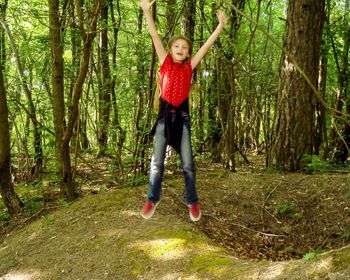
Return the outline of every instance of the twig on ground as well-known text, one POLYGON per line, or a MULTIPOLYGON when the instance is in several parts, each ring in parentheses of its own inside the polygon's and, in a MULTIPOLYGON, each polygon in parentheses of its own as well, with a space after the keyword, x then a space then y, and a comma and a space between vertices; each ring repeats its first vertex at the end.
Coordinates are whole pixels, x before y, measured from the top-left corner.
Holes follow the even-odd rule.
POLYGON ((207 216, 212 218, 220 222, 225 223, 236 226, 240 227, 246 230, 251 231, 258 234, 270 237, 286 237, 285 235, 273 234, 263 232, 252 229, 243 225, 226 220, 223 220, 218 218, 213 215, 207 214, 203 214, 203 216, 207 216))
MULTIPOLYGON (((226 220, 220 219, 214 216, 214 215, 204 213, 201 215, 205 216, 210 217, 222 223, 224 223, 236 226, 252 232, 265 236, 272 237, 287 237, 284 235, 273 234, 261 232, 247 227, 243 225, 226 220)), ((171 192, 178 198, 178 194, 174 192, 170 187, 169 190, 171 192)), ((184 200, 181 200, 182 204, 187 205, 182 201, 184 200)), ((164 186, 171 187, 171 185, 166 185, 164 186)))
POLYGON ((21 223, 26 224, 30 222, 38 216, 43 212, 47 211, 48 210, 52 210, 57 209, 63 207, 61 206, 52 206, 50 207, 46 207, 42 208, 37 212, 23 221, 23 222, 21 223))
MULTIPOLYGON (((265 224, 264 219, 264 210, 266 210, 271 216, 271 212, 270 214, 265 208, 265 205, 267 201, 275 191, 282 183, 283 182, 279 182, 268 194, 263 200, 263 203, 262 203, 260 215, 261 215, 261 220, 263 225, 265 224)), ((277 221, 278 223, 278 220, 274 217, 277 221)))
MULTIPOLYGON (((323 248, 324 246, 327 242, 331 235, 333 235, 334 232, 330 232, 326 237, 319 247, 317 248, 323 248)), ((349 216, 350 215, 346 215, 344 216, 336 222, 335 226, 338 226, 345 218, 349 216)))

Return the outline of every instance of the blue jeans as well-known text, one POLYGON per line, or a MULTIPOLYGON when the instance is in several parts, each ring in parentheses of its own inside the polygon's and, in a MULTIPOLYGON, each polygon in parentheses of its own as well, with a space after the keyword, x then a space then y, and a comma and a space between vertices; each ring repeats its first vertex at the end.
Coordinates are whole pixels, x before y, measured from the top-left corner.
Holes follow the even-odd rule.
MULTIPOLYGON (((148 199, 155 203, 159 201, 160 199, 164 170, 164 162, 166 154, 166 149, 168 145, 167 139, 164 135, 164 120, 159 120, 156 129, 154 140, 153 153, 151 161, 149 185, 148 199)), ((190 204, 197 203, 198 199, 195 184, 195 169, 193 161, 190 134, 190 119, 187 115, 184 119, 183 129, 181 143, 180 156, 185 182, 185 200, 186 204, 190 204)))

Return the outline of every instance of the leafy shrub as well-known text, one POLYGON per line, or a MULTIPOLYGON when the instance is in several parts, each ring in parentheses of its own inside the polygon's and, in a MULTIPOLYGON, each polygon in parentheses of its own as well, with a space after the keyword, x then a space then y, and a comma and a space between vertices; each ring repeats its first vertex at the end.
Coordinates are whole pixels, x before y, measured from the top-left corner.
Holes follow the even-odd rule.
POLYGON ((302 165, 303 169, 305 172, 310 174, 314 172, 330 169, 333 167, 330 163, 323 161, 316 155, 304 155, 301 162, 301 167, 302 165))

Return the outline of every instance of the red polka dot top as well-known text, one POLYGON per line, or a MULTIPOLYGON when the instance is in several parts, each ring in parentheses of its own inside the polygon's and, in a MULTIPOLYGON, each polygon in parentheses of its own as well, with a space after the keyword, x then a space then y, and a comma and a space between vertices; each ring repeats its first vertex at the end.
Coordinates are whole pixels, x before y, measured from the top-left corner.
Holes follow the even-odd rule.
POLYGON ((175 107, 179 107, 189 96, 190 89, 192 76, 192 70, 191 61, 186 62, 182 64, 174 62, 171 56, 172 55, 168 55, 164 61, 160 68, 160 89, 161 97, 167 102, 171 104, 175 107))

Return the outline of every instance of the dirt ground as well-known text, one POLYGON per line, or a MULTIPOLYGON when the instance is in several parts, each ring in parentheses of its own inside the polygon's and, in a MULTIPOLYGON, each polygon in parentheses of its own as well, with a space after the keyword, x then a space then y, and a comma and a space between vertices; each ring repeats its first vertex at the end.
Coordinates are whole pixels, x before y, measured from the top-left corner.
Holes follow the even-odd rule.
MULTIPOLYGON (((43 192, 48 202, 45 209, 36 215, 18 222, 17 227, 8 227, 3 236, 15 236, 18 232, 25 235, 14 243, 21 245, 12 252, 4 252, 11 248, 0 240, 0 253, 4 253, 8 261, 2 264, 5 269, 18 267, 27 262, 29 267, 35 267, 35 260, 24 260, 27 250, 38 250, 38 259, 59 261, 65 264, 64 255, 70 254, 83 263, 86 256, 82 252, 86 250, 92 266, 114 248, 116 240, 121 240, 119 244, 135 244, 148 235, 142 232, 145 228, 175 240, 178 234, 183 238, 203 241, 201 237, 193 236, 194 231, 210 239, 212 243, 224 248, 232 257, 249 262, 282 261, 301 259, 313 259, 323 252, 327 252, 350 245, 350 174, 348 169, 335 169, 311 174, 295 173, 288 174, 265 172, 260 168, 243 164, 237 166, 237 172, 230 172, 220 166, 197 161, 197 186, 203 217, 198 223, 190 222, 187 208, 183 202, 184 189, 181 171, 175 162, 169 162, 166 169, 161 202, 151 223, 144 222, 137 213, 142 206, 147 190, 147 182, 136 187, 120 186, 107 161, 97 163, 83 162, 77 174, 83 197, 71 206, 63 205, 55 207, 54 193, 43 192), (120 203, 122 194, 118 194, 118 188, 127 193, 130 188, 130 196, 124 205, 120 203), (40 244, 24 244, 23 238, 37 239, 38 235, 43 235, 40 239, 40 244), (33 232, 28 229, 27 236, 24 232, 35 221, 41 225, 33 224, 36 228, 33 232), (109 233, 115 221, 118 233, 109 233), (94 199, 96 193, 101 193, 104 197, 94 199), (121 215, 128 216, 122 219, 116 218, 121 215), (64 208, 59 213, 53 214, 60 208, 64 208), (52 255, 44 255, 52 250, 52 255), (59 247, 54 248, 55 241, 59 247)), ((123 267, 123 257, 130 258, 128 245, 118 263, 115 256, 108 261, 104 260, 103 265, 123 267)), ((137 268, 142 257, 136 255, 133 265, 134 271, 124 272, 136 275, 146 275, 143 268, 137 268)), ((48 262, 47 269, 54 275, 64 272, 68 269, 52 268, 48 262)), ((205 267, 209 264, 196 255, 196 264, 205 267)), ((220 277, 207 278, 183 277, 182 279, 229 279, 221 275, 220 277)), ((222 256, 211 256, 209 263, 213 264, 213 259, 221 262, 222 256)), ((179 250, 171 248, 162 254, 166 256, 179 250)), ((82 278, 91 270, 77 272, 82 278)), ((154 279, 142 277, 124 279, 154 279)), ((163 279, 181 279, 174 274, 174 278, 163 279)), ((196 252, 191 246, 190 252, 196 252)))
MULTIPOLYGON (((227 248, 232 254, 241 258, 277 261, 302 258, 313 253, 318 253, 345 246, 350 244, 350 174, 345 170, 337 170, 316 174, 309 175, 297 173, 289 174, 266 174, 241 171, 234 173, 220 169, 209 169, 204 166, 199 166, 197 174, 197 183, 203 217, 197 225, 199 229, 213 240, 227 248)), ((182 200, 183 195, 181 175, 179 173, 176 180, 169 182, 165 180, 164 197, 167 197, 166 203, 172 204, 168 211, 178 211, 186 219, 188 214, 186 208, 178 202, 182 200)))
MULTIPOLYGON (((250 259, 279 261, 294 259, 298 259, 329 250, 343 247, 350 244, 350 171, 348 167, 332 168, 321 171, 316 171, 311 174, 299 173, 290 173, 286 174, 273 172, 267 173, 263 166, 263 160, 256 158, 252 163, 238 162, 236 172, 227 171, 221 165, 217 165, 197 159, 197 185, 203 216, 200 222, 196 224, 197 228, 218 244, 222 245, 234 255, 241 258, 250 259)), ((166 204, 162 209, 172 214, 181 215, 184 219, 188 219, 188 211, 183 202, 184 193, 182 173, 176 160, 170 159, 166 167, 163 189, 162 204, 166 204)), ((88 171, 81 174, 81 178, 87 178, 91 182, 93 174, 88 171)), ((119 186, 111 184, 111 188, 119 186)))

